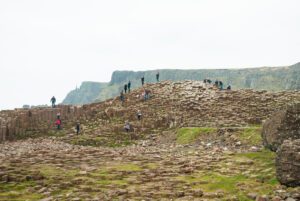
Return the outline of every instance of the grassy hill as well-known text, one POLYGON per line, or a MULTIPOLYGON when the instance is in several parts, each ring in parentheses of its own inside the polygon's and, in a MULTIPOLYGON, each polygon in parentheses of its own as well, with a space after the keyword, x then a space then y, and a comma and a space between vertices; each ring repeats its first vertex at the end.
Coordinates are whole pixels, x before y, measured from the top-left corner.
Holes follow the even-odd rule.
MULTIPOLYGON (((225 86, 229 83, 232 87, 232 89, 251 88, 255 90, 262 90, 262 89, 274 92, 279 91, 300 89, 300 63, 295 64, 295 65, 283 67, 266 67, 242 69, 210 69, 188 70, 171 70, 167 69, 163 70, 159 70, 160 76, 160 80, 170 80, 174 81, 191 80, 202 80, 206 78, 209 78, 214 81, 216 79, 222 80, 225 86)), ((155 82, 155 75, 158 70, 153 70, 149 71, 140 71, 136 72, 132 71, 115 71, 112 75, 111 81, 107 83, 84 82, 79 89, 71 91, 63 102, 63 104, 71 103, 76 104, 86 103, 96 101, 101 101, 118 95, 124 84, 131 80, 133 89, 137 88, 141 86, 140 78, 143 74, 145 77, 145 83, 151 83, 155 82)))
POLYGON ((68 93, 66 97, 63 101, 62 104, 84 104, 89 103, 94 101, 102 89, 104 89, 108 84, 109 83, 91 82, 83 82, 80 87, 68 93))

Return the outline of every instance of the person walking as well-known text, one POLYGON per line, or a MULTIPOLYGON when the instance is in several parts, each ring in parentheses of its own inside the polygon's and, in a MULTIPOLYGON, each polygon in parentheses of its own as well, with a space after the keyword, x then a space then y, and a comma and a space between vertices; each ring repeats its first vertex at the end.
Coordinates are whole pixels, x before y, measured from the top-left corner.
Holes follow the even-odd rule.
POLYGON ((123 89, 120 93, 120 100, 123 101, 124 100, 124 96, 123 89))
POLYGON ((52 104, 52 108, 55 108, 56 98, 53 96, 50 101, 52 104))
POLYGON ((128 133, 130 129, 130 124, 128 120, 125 124, 125 131, 128 133))
POLYGON ((61 130, 61 120, 59 118, 57 121, 57 129, 60 130, 61 130))
POLYGON ((157 82, 159 82, 159 72, 157 72, 156 77, 157 82))
POLYGON ((128 92, 130 92, 131 85, 131 81, 129 80, 127 85, 128 87, 128 92))
POLYGON ((127 87, 128 87, 126 83, 124 84, 124 88, 125 94, 127 91, 127 87))
POLYGON ((141 115, 142 115, 140 110, 138 110, 137 114, 138 120, 141 120, 141 115))
POLYGON ((144 84, 144 76, 141 77, 142 87, 144 84))
POLYGON ((80 127, 80 123, 78 121, 76 126, 77 136, 79 135, 80 127))

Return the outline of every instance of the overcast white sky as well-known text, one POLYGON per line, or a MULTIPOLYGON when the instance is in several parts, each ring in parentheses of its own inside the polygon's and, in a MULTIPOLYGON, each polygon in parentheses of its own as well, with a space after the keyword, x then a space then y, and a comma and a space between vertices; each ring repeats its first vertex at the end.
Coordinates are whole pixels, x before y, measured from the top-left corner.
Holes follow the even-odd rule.
POLYGON ((0 109, 20 107, 24 104, 50 104, 50 99, 54 94, 60 103, 68 92, 73 89, 83 81, 109 81, 113 70, 143 70, 165 68, 179 68, 183 69, 198 68, 235 68, 290 65, 300 61, 300 0, 294 0, 121 0, 97 0, 93 1, 63 0, 54 0, 50 1, 40 0, 0 0, 0 109))

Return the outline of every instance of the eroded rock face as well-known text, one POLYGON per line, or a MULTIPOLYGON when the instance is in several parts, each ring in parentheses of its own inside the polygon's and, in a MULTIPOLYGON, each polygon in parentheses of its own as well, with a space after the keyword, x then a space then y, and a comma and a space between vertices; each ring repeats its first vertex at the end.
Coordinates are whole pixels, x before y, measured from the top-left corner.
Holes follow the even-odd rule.
POLYGON ((298 140, 285 140, 283 144, 279 147, 277 151, 276 161, 276 165, 277 171, 276 169, 277 178, 280 182, 282 184, 293 187, 298 186, 300 185, 300 139, 296 139, 298 140))
POLYGON ((283 142, 284 140, 291 139, 300 139, 300 102, 299 102, 287 105, 285 109, 279 111, 274 113, 271 118, 268 119, 263 125, 262 133, 263 143, 265 147, 269 148, 273 151, 276 151, 283 142))

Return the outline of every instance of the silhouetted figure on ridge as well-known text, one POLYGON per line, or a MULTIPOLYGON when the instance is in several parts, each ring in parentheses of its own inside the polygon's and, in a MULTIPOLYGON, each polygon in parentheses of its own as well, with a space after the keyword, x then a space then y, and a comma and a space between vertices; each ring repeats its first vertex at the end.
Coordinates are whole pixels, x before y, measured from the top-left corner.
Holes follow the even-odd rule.
POLYGON ((50 101, 52 104, 52 108, 55 108, 56 98, 53 96, 50 101))
POLYGON ((127 87, 128 87, 126 83, 124 84, 124 88, 125 94, 127 91, 127 87))
POLYGON ((144 76, 141 77, 142 87, 144 84, 144 76))
POLYGON ((129 80, 127 85, 128 87, 128 92, 130 92, 131 85, 131 81, 129 80))
POLYGON ((159 82, 159 72, 157 72, 156 77, 157 82, 159 82))

